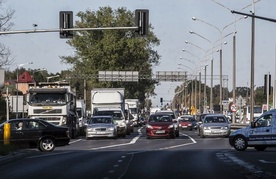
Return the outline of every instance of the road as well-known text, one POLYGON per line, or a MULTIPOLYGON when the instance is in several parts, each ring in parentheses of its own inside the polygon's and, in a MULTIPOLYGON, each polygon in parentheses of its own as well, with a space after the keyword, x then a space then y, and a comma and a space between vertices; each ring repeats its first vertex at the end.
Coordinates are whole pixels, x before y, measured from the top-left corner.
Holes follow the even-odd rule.
POLYGON ((50 153, 42 153, 35 149, 31 149, 31 154, 24 158, 0 166, 0 170, 1 178, 80 178, 107 179, 119 178, 124 179, 130 179, 181 178, 233 178, 237 179, 248 178, 276 178, 276 173, 274 169, 276 165, 275 149, 272 148, 262 152, 258 152, 253 149, 249 149, 243 152, 239 152, 230 147, 228 143, 228 138, 200 138, 195 131, 180 131, 180 138, 172 139, 146 139, 144 128, 137 130, 136 127, 135 132, 125 138, 111 139, 103 139, 87 140, 83 137, 72 140, 70 146, 60 147, 56 148, 54 152, 50 153))

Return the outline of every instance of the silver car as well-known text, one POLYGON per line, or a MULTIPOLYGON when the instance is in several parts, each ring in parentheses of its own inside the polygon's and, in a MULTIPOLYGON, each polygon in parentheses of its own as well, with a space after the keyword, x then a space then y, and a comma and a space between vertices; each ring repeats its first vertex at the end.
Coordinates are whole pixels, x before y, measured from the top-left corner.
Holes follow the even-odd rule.
POLYGON ((203 138, 207 136, 214 136, 229 137, 230 133, 230 123, 226 117, 224 115, 220 114, 208 114, 210 115, 206 115, 202 122, 200 122, 198 130, 198 135, 203 138))
POLYGON ((113 116, 93 116, 87 120, 86 139, 89 139, 97 137, 106 137, 117 138, 117 128, 115 123, 114 122, 113 116))

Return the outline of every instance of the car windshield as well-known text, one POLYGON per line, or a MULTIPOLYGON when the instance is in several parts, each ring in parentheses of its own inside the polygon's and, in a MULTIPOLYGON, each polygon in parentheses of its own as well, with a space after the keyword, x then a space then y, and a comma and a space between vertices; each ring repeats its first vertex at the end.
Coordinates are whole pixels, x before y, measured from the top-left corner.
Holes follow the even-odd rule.
POLYGON ((208 116, 210 117, 205 117, 204 123, 223 123, 227 122, 225 118, 223 117, 218 116, 220 117, 217 116, 208 116))
POLYGON ((101 123, 111 124, 112 123, 112 119, 110 118, 100 118, 96 117, 98 118, 92 118, 87 121, 88 124, 92 124, 101 123))
POLYGON ((150 116, 149 121, 150 122, 172 122, 172 119, 170 115, 152 115, 154 116, 150 116))

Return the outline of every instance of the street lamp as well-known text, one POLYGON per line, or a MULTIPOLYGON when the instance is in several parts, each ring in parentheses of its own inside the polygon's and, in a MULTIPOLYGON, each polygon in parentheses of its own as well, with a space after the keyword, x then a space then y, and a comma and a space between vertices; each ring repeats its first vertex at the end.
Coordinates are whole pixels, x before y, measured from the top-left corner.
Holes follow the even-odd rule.
POLYGON ((18 72, 19 68, 25 65, 33 64, 33 62, 28 62, 30 63, 26 63, 18 64, 16 70, 17 77, 16 90, 16 119, 18 119, 18 80, 19 76, 18 72))
POLYGON ((220 113, 222 113, 222 43, 223 45, 222 40, 222 39, 226 37, 227 36, 223 37, 222 35, 224 30, 228 27, 233 24, 233 22, 223 27, 221 31, 218 27, 217 27, 214 25, 199 19, 195 17, 192 17, 192 20, 197 21, 203 22, 204 23, 216 29, 220 34, 220 40, 219 38, 220 44, 220 50, 219 48, 220 56, 220 113))
POLYGON ((56 76, 52 76, 46 77, 47 81, 48 84, 49 80, 49 79, 56 78, 56 77, 60 77, 60 75, 54 75, 56 76))

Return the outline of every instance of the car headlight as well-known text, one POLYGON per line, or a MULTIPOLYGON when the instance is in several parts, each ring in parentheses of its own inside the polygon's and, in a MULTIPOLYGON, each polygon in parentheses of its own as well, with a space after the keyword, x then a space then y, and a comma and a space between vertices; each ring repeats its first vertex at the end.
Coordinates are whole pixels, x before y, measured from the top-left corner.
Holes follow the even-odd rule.
POLYGON ((93 128, 87 128, 87 131, 91 132, 92 130, 93 132, 93 128))
POLYGON ((111 127, 107 129, 110 131, 114 131, 114 129, 115 128, 111 127))
POLYGON ((168 125, 169 130, 171 128, 174 128, 174 125, 172 124, 169 126, 168 125))
POLYGON ((209 130, 211 128, 209 127, 203 127, 204 130, 209 130))
POLYGON ((227 130, 228 128, 229 127, 225 126, 221 128, 227 130))
POLYGON ((179 124, 180 127, 183 125, 179 124))
POLYGON ((152 129, 154 128, 150 125, 148 124, 147 123, 146 128, 152 129))

